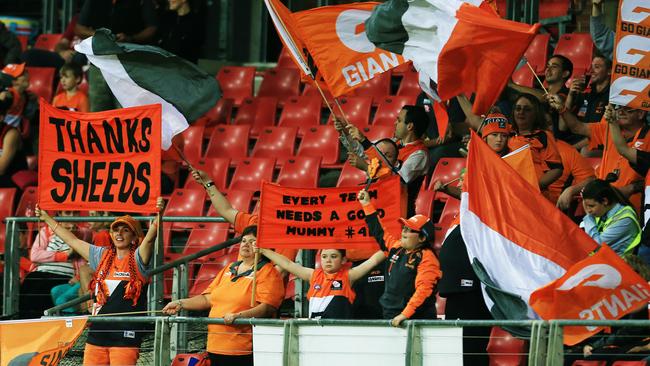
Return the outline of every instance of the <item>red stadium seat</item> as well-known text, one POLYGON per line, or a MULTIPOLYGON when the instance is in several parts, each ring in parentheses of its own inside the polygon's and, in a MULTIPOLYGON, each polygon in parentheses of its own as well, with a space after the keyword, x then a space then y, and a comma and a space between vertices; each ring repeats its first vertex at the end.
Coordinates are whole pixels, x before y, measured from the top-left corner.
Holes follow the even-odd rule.
POLYGON ((2 205, 0 205, 0 253, 4 253, 5 248, 5 244, 6 226, 5 218, 13 215, 14 209, 14 203, 16 198, 17 192, 16 188, 0 188, 0 202, 2 202, 2 205))
POLYGON ((606 361, 592 360, 577 360, 571 365, 574 366, 606 366, 607 362, 606 361))
POLYGON ((324 168, 330 168, 341 167, 339 160, 340 146, 338 138, 338 133, 333 126, 317 126, 306 129, 297 152, 297 156, 301 156, 322 157, 321 166, 324 168))
POLYGON ((647 366, 647 361, 640 360, 642 361, 616 361, 611 365, 614 366, 647 366))
POLYGON ((236 106, 239 106, 245 98, 253 96, 253 86, 255 75, 255 67, 235 66, 224 66, 219 71, 216 77, 222 91, 222 98, 228 98, 233 100, 236 106))
POLYGON ((526 364, 526 354, 527 350, 525 341, 515 338, 509 333, 499 327, 494 326, 492 330, 487 350, 489 354, 490 362, 490 366, 522 366, 526 364))
POLYGON ((268 69, 264 74, 263 79, 258 91, 257 96, 270 96, 278 98, 280 105, 282 106, 286 100, 299 95, 300 79, 300 74, 297 69, 285 68, 268 69))
POLYGON ((569 0, 547 0, 539 2, 539 19, 555 18, 568 15, 571 1, 569 0))
MULTIPOLYGON (((239 211, 246 212, 250 212, 250 208, 253 197, 253 192, 248 190, 231 189, 226 191, 222 192, 224 196, 228 199, 232 207, 239 211)), ((214 217, 218 217, 218 215, 212 204, 208 210, 207 216, 214 217)))
POLYGON ((433 213, 433 203, 436 192, 431 190, 421 190, 418 195, 415 205, 416 214, 421 214, 427 216, 431 218, 433 213))
POLYGON ((554 55, 562 55, 570 59, 573 64, 573 76, 577 77, 586 73, 590 70, 594 46, 593 42, 589 33, 570 33, 561 36, 554 51, 554 55))
POLYGON ((298 67, 289 53, 285 47, 283 47, 278 58, 277 64, 277 68, 285 68, 298 69, 298 67))
POLYGON ((221 124, 230 124, 234 103, 232 99, 222 98, 217 101, 214 107, 213 107, 201 117, 192 124, 194 126, 205 126, 205 133, 208 137, 212 132, 215 126, 221 124))
POLYGON ((409 72, 405 72, 397 92, 397 96, 409 96, 416 97, 420 95, 421 91, 418 80, 419 77, 417 72, 414 69, 409 72))
MULTIPOLYGON (((34 216, 34 211, 35 205, 38 201, 38 192, 37 187, 27 187, 23 192, 19 200, 15 211, 14 216, 24 216, 29 217, 34 216)), ((36 229, 39 223, 31 222, 26 223, 27 231, 25 241, 27 248, 31 248, 36 235, 36 229)))
POLYGON ((260 135, 255 145, 251 154, 251 157, 273 157, 277 159, 277 163, 280 165, 284 164, 285 160, 294 156, 295 147, 297 135, 297 127, 268 127, 261 131, 260 135))
MULTIPOLYGON (((186 159, 192 164, 197 163, 201 158, 202 154, 203 138, 205 127, 203 126, 190 126, 180 134, 182 146, 178 146, 180 147, 186 159)), ((183 161, 174 147, 172 147, 163 153, 163 160, 172 160, 182 162, 183 161)))
POLYGON ((524 65, 525 66, 521 67, 512 74, 512 79, 515 84, 532 88, 534 85, 534 81, 535 77, 529 67, 524 65))
MULTIPOLYGON (((302 95, 305 96, 314 96, 318 97, 322 99, 322 97, 319 91, 315 85, 311 83, 306 83, 303 90, 302 95)), ((326 98, 330 105, 330 106, 334 107, 334 98, 331 93, 327 89, 323 89, 323 92, 326 98)))
POLYGON ((251 191, 259 191, 261 183, 264 180, 269 182, 273 181, 273 176, 275 165, 275 158, 263 158, 250 158, 242 160, 237 166, 236 168, 230 184, 230 189, 246 190, 251 191))
POLYGON ((288 159, 282 167, 277 178, 277 183, 283 186, 292 187, 311 188, 315 188, 318 186, 318 182, 320 167, 320 163, 321 159, 317 157, 293 157, 295 158, 288 159))
POLYGON ((189 295, 191 297, 201 294, 211 283, 219 272, 237 260, 238 252, 228 253, 230 252, 218 251, 223 254, 217 257, 215 261, 203 263, 197 273, 193 280, 193 283, 190 284, 191 288, 189 295))
POLYGON ((394 126, 386 125, 375 125, 362 128, 361 131, 366 137, 369 140, 374 142, 384 138, 389 138, 393 137, 395 129, 394 126))
POLYGON ((203 361, 209 359, 207 353, 195 353, 193 354, 177 354, 173 361, 172 360, 171 366, 203 366, 207 365, 207 361, 203 361))
POLYGON ((405 105, 414 105, 417 97, 411 96, 390 96, 381 100, 379 104, 372 123, 373 126, 384 125, 394 126, 397 116, 405 105))
POLYGON ((390 94, 390 90, 392 73, 391 70, 385 72, 375 76, 368 81, 353 90, 353 95, 358 96, 371 97, 373 105, 378 105, 380 101, 390 94))
POLYGON ((446 223, 448 226, 453 220, 455 216, 459 214, 460 208, 460 200, 455 198, 447 200, 444 207, 439 220, 439 223, 446 223))
MULTIPOLYGON (((358 127, 361 128, 369 125, 369 120, 372 103, 371 98, 367 97, 347 97, 338 99, 342 109, 349 122, 358 127)), ((340 116, 340 111, 337 107, 333 107, 336 115, 340 116)), ((331 114, 327 123, 330 124, 334 124, 331 114)))
POLYGON ((50 51, 54 52, 56 47, 56 46, 63 37, 63 34, 42 34, 37 37, 34 47, 36 49, 41 49, 50 51))
MULTIPOLYGON (((230 223, 213 223, 200 223, 190 232, 188 240, 182 253, 182 256, 190 255, 223 242, 228 239, 230 223)), ((219 255, 219 250, 203 257, 196 259, 201 262, 214 261, 219 255)))
POLYGON ((351 164, 344 164, 337 182, 337 187, 346 187, 357 186, 363 184, 365 184, 367 180, 367 176, 365 172, 350 165, 351 164))
MULTIPOLYGON (((544 75, 544 71, 545 72, 548 54, 548 49, 550 37, 550 34, 546 33, 542 34, 537 34, 527 49, 524 55, 528 61, 535 71, 536 75, 544 75)), ((524 67, 530 71, 530 69, 528 66, 524 66, 524 67)))
MULTIPOLYGON (((164 216, 203 216, 204 209, 204 205, 206 198, 205 190, 201 189, 180 189, 176 188, 172 193, 164 211, 164 216)), ((169 225, 172 230, 189 229, 193 228, 197 225, 196 223, 180 222, 175 222, 171 223, 164 223, 165 226, 169 225)))
MULTIPOLYGON (((436 180, 440 180, 444 183, 447 183, 459 177, 462 169, 466 166, 466 158, 443 158, 439 160, 439 161, 433 172, 430 183, 429 189, 433 191, 433 185, 436 180)), ((447 194, 441 194, 445 196, 447 194)))
POLYGON ((393 76, 401 76, 408 72, 410 72, 413 70, 413 66, 411 61, 408 61, 392 69, 393 76))
POLYGON ((54 84, 56 69, 49 67, 25 67, 29 74, 30 84, 28 90, 40 97, 44 98, 48 102, 52 101, 54 89, 54 84))
POLYGON ((278 103, 277 98, 273 97, 258 97, 254 98, 246 98, 243 102, 238 111, 234 121, 234 125, 248 125, 252 127, 250 133, 252 138, 257 138, 261 130, 274 125, 275 121, 278 103))
POLYGON ((231 158, 231 164, 235 165, 238 162, 247 157, 249 133, 250 131, 250 126, 244 125, 239 126, 231 125, 219 125, 214 130, 212 134, 205 154, 205 158, 220 157, 226 156, 231 158))
MULTIPOLYGON (((199 161, 193 165, 194 168, 205 171, 212 180, 219 191, 224 191, 227 187, 228 170, 230 163, 230 158, 226 157, 221 158, 207 158, 199 161)), ((188 176, 184 186, 185 189, 195 189, 200 190, 204 188, 197 183, 191 176, 188 176)))
POLYGON ((322 98, 315 96, 302 96, 288 99, 283 108, 278 125, 284 127, 299 127, 298 133, 301 138, 304 134, 306 129, 311 127, 320 125, 321 118, 322 98))

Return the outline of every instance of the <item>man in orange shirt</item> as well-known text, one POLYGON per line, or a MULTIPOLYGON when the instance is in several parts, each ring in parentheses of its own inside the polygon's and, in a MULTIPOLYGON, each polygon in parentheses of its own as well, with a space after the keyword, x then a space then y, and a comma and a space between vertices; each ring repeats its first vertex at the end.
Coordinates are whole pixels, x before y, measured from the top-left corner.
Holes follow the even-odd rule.
POLYGON ((586 184, 595 178, 595 174, 594 170, 588 161, 571 145, 561 140, 556 140, 556 144, 562 160, 563 170, 561 177, 549 186, 548 190, 551 200, 556 203, 557 207, 565 211, 571 208, 573 202, 576 195, 579 194, 586 184))
MULTIPOLYGON (((568 111, 558 96, 551 94, 548 98, 550 106, 557 110, 572 132, 585 136, 589 138, 589 147, 593 149, 603 146, 603 158, 599 169, 596 173, 597 178, 607 180, 620 190, 630 201, 638 213, 641 200, 640 193, 643 188, 643 178, 630 167, 625 158, 618 153, 610 134, 608 123, 603 119, 598 123, 581 123, 572 112, 568 111)), ((642 110, 638 110, 623 106, 618 109, 616 115, 622 134, 629 146, 642 151, 650 151, 650 127, 645 124, 646 112, 642 110)))

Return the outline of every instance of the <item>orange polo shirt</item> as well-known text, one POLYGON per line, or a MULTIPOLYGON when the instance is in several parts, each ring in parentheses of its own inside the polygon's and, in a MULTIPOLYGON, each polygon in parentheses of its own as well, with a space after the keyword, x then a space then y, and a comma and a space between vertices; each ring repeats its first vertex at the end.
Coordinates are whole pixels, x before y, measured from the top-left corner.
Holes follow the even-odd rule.
POLYGON ((70 96, 69 97, 65 91, 55 96, 53 100, 52 105, 57 108, 73 111, 82 112, 89 112, 89 103, 87 95, 81 91, 77 91, 74 95, 70 96))
POLYGON ((570 186, 578 184, 591 177, 595 177, 595 173, 589 162, 574 148, 570 144, 557 139, 556 144, 562 160, 563 170, 562 176, 548 187, 549 194, 552 202, 556 202, 562 192, 570 186))
MULTIPOLYGON (((636 173, 630 166, 627 160, 618 153, 609 132, 608 124, 603 117, 599 123, 592 123, 588 124, 591 134, 589 145, 589 149, 596 149, 600 147, 604 147, 601 165, 596 173, 597 178, 604 180, 608 173, 619 170, 619 179, 611 184, 616 187, 622 187, 637 181, 645 179, 636 173)), ((628 141, 628 146, 643 151, 650 151, 650 135, 648 132, 650 127, 644 126, 637 131, 632 139, 628 141)), ((641 193, 633 194, 629 199, 636 211, 639 212, 641 201, 641 193)))
MULTIPOLYGON (((208 295, 211 306, 209 317, 214 318, 221 318, 228 313, 236 313, 252 309, 250 305, 252 292, 253 276, 252 269, 237 276, 237 268, 240 262, 234 262, 219 273, 203 294, 208 295)), ((226 355, 244 355, 252 353, 252 326, 208 324, 207 352, 226 355)), ((264 303, 278 309, 284 297, 284 287, 280 275, 269 261, 264 261, 258 268, 256 276, 256 289, 255 296, 256 304, 264 303)))
MULTIPOLYGON (((258 214, 251 214, 239 211, 236 216, 234 224, 234 232, 241 233, 247 227, 253 225, 258 225, 258 214)), ((297 249, 278 248, 273 251, 284 256, 290 260, 294 262, 298 251, 297 249)))

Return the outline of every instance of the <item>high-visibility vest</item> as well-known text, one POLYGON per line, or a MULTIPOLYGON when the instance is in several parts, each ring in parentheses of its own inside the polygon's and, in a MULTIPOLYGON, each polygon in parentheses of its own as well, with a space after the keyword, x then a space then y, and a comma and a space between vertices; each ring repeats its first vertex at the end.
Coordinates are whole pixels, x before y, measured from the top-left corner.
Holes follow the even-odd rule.
POLYGON ((637 234, 632 241, 627 247, 623 253, 629 253, 633 251, 636 246, 640 243, 641 239, 641 229, 636 213, 632 207, 628 206, 624 206, 613 215, 605 220, 602 224, 599 217, 596 220, 600 233, 604 231, 611 225, 625 218, 628 218, 632 220, 637 228, 637 234))

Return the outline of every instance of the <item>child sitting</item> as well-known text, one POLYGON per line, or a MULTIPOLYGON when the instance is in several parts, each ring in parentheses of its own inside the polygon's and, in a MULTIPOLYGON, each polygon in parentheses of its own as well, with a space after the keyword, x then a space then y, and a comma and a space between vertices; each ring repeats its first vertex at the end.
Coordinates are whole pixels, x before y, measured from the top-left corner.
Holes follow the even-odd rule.
POLYGON ((335 249, 323 249, 320 254, 321 258, 321 268, 315 269, 304 267, 269 249, 260 248, 260 253, 272 261, 279 267, 310 283, 310 288, 307 294, 309 302, 309 318, 319 319, 324 318, 350 319, 353 317, 352 306, 356 295, 352 288, 353 283, 365 275, 384 260, 383 252, 379 251, 361 264, 353 268, 346 266, 345 250, 335 249))
POLYGON ((19 128, 21 125, 22 119, 28 99, 27 89, 29 88, 29 75, 25 67, 25 63, 20 64, 9 64, 2 69, 2 73, 11 77, 11 86, 7 91, 3 91, 3 93, 10 93, 13 99, 12 104, 5 117, 5 123, 13 127, 19 128))
POLYGON ((89 112, 89 103, 87 95, 78 89, 83 77, 82 67, 74 63, 66 63, 61 68, 59 72, 61 85, 64 91, 56 95, 52 103, 55 107, 66 110, 81 112, 89 112))

